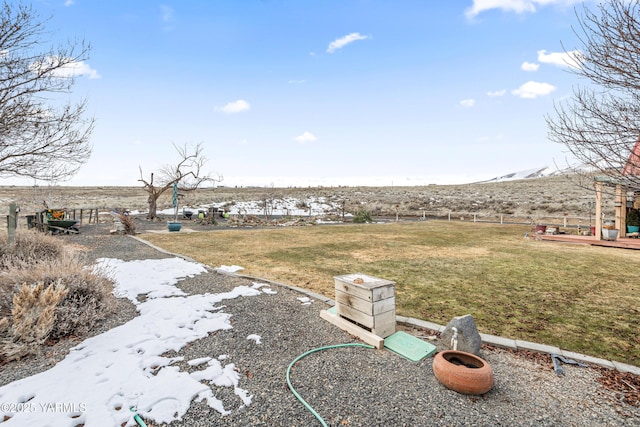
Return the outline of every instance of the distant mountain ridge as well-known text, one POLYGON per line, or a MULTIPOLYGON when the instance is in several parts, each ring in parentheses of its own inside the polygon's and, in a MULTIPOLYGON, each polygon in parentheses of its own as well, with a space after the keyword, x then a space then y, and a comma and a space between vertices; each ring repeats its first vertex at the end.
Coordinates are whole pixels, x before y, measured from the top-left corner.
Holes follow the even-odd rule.
POLYGON ((574 169, 554 169, 547 166, 511 173, 487 180, 476 182, 479 183, 491 183, 527 179, 537 178, 562 175, 573 173, 574 169))

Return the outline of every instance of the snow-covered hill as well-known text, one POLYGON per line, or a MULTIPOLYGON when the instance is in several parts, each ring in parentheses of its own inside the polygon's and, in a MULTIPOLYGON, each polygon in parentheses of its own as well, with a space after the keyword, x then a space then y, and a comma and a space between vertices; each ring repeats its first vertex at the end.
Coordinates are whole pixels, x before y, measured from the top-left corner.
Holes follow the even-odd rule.
POLYGON ((544 177, 551 176, 566 175, 575 172, 575 169, 571 168, 563 169, 552 168, 547 166, 543 166, 538 168, 515 172, 504 175, 485 181, 480 181, 480 183, 496 182, 500 182, 544 177))

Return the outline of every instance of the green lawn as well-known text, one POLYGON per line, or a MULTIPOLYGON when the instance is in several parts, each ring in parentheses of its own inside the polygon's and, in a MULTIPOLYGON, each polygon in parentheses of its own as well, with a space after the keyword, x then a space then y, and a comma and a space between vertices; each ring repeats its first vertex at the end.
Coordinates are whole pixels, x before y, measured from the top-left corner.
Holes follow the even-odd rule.
POLYGON ((481 332, 557 346, 569 350, 640 366, 640 251, 542 242, 523 237, 531 227, 440 221, 410 223, 299 227, 252 230, 225 230, 197 233, 143 234, 143 238, 170 251, 186 255, 211 266, 236 264, 245 267, 244 273, 303 287, 333 297, 334 289, 333 276, 358 272, 396 281, 397 314, 445 324, 454 316, 472 314, 481 332))

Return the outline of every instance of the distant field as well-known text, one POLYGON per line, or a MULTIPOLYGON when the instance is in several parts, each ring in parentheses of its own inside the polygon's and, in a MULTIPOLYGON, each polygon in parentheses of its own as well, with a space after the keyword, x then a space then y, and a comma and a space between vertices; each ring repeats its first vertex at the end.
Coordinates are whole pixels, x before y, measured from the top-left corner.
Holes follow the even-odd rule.
POLYGON ((469 313, 473 315, 481 332, 542 343, 599 357, 640 365, 640 287, 637 274, 640 269, 640 252, 636 251, 541 242, 523 237, 530 227, 434 221, 408 223, 301 227, 280 229, 226 230, 197 233, 143 234, 143 238, 170 251, 180 253, 212 266, 236 264, 245 267, 245 273, 299 286, 333 297, 334 291, 333 276, 358 272, 397 281, 397 309, 399 314, 446 324, 453 317, 469 313))
MULTIPOLYGON (((589 188, 589 182, 578 182, 575 177, 560 176, 496 183, 453 185, 434 185, 414 187, 320 187, 294 188, 237 188, 225 187, 203 189, 187 194, 181 203, 194 206, 216 202, 232 203, 236 201, 268 200, 288 198, 303 200, 313 197, 322 197, 337 203, 343 204, 349 213, 365 208, 375 215, 419 215, 422 210, 437 211, 471 212, 514 215, 524 218, 551 215, 556 217, 564 215, 587 217, 594 212, 595 192, 589 188)), ((6 212, 11 201, 17 202, 24 212, 41 209, 45 200, 50 207, 85 208, 146 210, 147 195, 141 187, 6 187, 0 187, 0 208, 6 212)), ((159 209, 171 207, 171 195, 168 191, 160 200, 159 209)), ((605 212, 613 212, 612 198, 605 198, 605 212)))

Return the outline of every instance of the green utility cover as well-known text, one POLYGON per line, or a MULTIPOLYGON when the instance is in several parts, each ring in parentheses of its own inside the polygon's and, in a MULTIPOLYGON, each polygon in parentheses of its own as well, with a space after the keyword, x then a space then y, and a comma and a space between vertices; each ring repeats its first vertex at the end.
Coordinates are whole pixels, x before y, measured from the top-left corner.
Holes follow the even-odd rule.
POLYGON ((412 361, 417 362, 423 358, 431 355, 436 351, 436 347, 432 344, 424 341, 414 336, 404 332, 398 331, 384 339, 384 347, 412 361))

